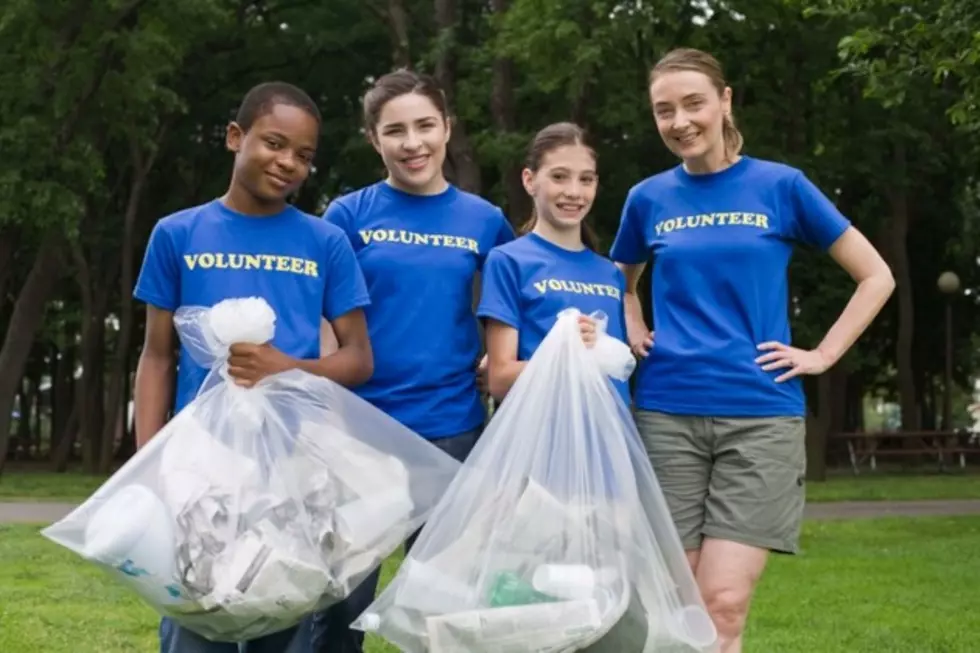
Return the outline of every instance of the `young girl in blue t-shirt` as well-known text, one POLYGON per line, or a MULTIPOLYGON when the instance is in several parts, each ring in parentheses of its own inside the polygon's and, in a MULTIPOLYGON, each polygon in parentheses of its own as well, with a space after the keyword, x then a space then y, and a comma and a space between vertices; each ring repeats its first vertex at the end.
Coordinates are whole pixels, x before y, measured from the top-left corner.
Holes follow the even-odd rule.
POLYGON ((743 140, 733 121, 731 93, 716 59, 698 50, 680 49, 667 54, 651 71, 649 91, 657 127, 666 146, 682 160, 682 165, 646 179, 630 190, 611 255, 623 268, 627 282, 626 305, 631 346, 642 360, 635 390, 636 421, 722 643, 722 653, 739 653, 750 600, 770 551, 796 552, 804 504, 805 446, 805 408, 800 375, 822 373, 840 358, 878 314, 895 285, 889 269, 876 250, 801 171, 785 165, 740 155, 743 140), (815 350, 803 350, 790 345, 787 268, 796 242, 824 249, 858 284, 846 309, 815 350), (645 325, 636 291, 638 278, 651 257, 654 333, 645 325))
MULTIPOLYGON (((530 146, 522 181, 534 202, 534 213, 521 238, 496 248, 490 253, 485 267, 481 300, 477 314, 486 321, 490 392, 497 399, 503 399, 564 308, 574 307, 581 311, 580 323, 583 339, 590 347, 596 340, 596 324, 587 315, 600 310, 607 316, 606 333, 625 342, 624 297, 624 277, 614 264, 595 252, 595 238, 585 221, 595 198, 598 180, 595 151, 587 145, 582 129, 572 123, 558 123, 546 127, 537 134, 530 146)), ((614 381, 625 404, 630 404, 628 384, 624 381, 614 381)))

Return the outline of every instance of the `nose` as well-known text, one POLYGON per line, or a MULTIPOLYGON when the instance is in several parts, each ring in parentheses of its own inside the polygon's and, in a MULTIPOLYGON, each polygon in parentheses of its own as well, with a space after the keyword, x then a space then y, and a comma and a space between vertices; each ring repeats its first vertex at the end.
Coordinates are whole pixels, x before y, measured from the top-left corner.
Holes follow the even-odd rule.
POLYGON ((418 134, 415 130, 410 129, 406 133, 405 139, 403 140, 402 145, 403 149, 410 151, 418 150, 421 145, 421 140, 418 134))
POLYGON ((283 170, 289 172, 293 172, 297 167, 296 155, 290 150, 284 150, 280 156, 276 160, 277 166, 283 170))
POLYGON ((676 131, 682 131, 690 125, 690 121, 685 111, 681 110, 677 110, 675 114, 672 126, 676 131))

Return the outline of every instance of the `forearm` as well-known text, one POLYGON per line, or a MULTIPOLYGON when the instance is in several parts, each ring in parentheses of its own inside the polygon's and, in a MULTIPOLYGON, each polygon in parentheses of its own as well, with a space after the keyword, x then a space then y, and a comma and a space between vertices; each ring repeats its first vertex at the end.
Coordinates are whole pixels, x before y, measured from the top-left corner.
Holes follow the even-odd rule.
POLYGON ((501 401, 510 390, 526 366, 527 362, 523 361, 512 360, 501 363, 491 363, 488 372, 488 382, 490 393, 497 401, 501 401))
POLYGON ((173 386, 175 365, 172 357, 163 357, 144 354, 140 357, 136 373, 134 395, 135 428, 137 448, 143 448, 164 426, 173 401, 173 386))
POLYGON ((817 349, 831 365, 835 364, 850 348, 867 328, 878 314, 892 293, 895 283, 890 273, 885 272, 867 278, 859 283, 857 288, 844 310, 819 345, 817 349))
POLYGON ((333 353, 318 359, 308 360, 293 359, 293 367, 309 373, 329 379, 348 388, 353 388, 366 382, 373 375, 373 357, 369 346, 348 345, 342 346, 333 353))

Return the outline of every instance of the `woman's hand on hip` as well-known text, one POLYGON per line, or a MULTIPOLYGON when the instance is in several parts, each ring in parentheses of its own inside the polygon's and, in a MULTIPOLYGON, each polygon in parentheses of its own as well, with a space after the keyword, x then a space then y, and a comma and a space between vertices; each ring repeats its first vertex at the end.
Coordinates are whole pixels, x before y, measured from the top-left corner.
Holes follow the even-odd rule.
POLYGON ((774 381, 781 383, 801 375, 818 375, 826 371, 831 365, 830 361, 819 349, 805 350, 793 347, 780 342, 770 341, 758 345, 757 350, 769 352, 756 358, 755 362, 760 365, 765 372, 789 368, 786 372, 777 377, 774 381))

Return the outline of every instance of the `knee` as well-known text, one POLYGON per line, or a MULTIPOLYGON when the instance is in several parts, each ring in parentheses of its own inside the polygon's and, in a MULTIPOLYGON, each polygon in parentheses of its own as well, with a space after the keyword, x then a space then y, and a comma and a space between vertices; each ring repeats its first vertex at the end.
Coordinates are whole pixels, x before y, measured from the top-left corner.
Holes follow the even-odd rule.
POLYGON ((721 637, 725 639, 737 638, 743 632, 745 625, 749 608, 750 592, 747 588, 726 587, 710 588, 704 592, 704 599, 709 612, 721 637))

